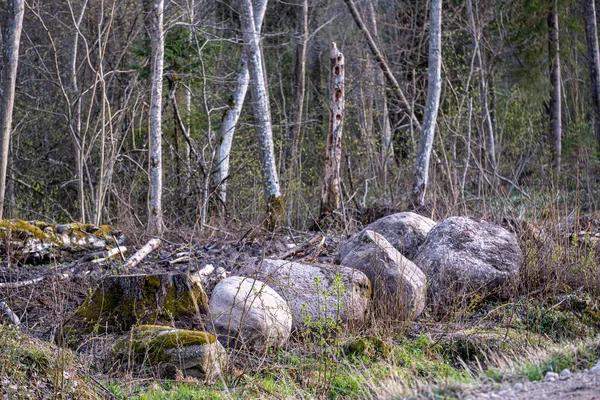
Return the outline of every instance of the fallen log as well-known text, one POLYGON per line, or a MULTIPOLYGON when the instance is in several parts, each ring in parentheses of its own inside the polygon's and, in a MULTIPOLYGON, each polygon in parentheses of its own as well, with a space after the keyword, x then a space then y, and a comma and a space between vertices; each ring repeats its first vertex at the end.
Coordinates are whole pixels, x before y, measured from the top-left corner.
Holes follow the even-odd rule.
POLYGON ((154 238, 149 241, 133 255, 130 258, 122 267, 123 271, 133 267, 137 265, 147 256, 153 251, 157 249, 161 245, 161 240, 157 238, 154 238))
POLYGON ((10 220, 0 220, 0 255, 10 261, 27 262, 39 262, 49 257, 60 258, 62 252, 72 252, 107 249, 124 244, 125 240, 124 234, 113 226, 75 223, 65 224, 50 224, 40 221, 28 221, 14 219, 10 220))

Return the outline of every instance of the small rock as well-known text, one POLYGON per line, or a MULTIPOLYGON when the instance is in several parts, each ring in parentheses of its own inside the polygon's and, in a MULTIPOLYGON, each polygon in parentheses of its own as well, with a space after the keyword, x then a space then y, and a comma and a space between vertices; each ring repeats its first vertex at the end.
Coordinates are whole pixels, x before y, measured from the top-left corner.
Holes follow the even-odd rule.
POLYGON ((569 378, 572 374, 569 369, 563 369, 559 374, 560 378, 569 378))
POLYGON ((600 362, 599 360, 589 371, 589 373, 594 374, 600 374, 600 362))
POLYGON ((520 382, 519 382, 514 385, 513 389, 518 392, 523 391, 524 387, 524 384, 520 382))
POLYGON ((556 373, 551 371, 548 371, 545 376, 544 379, 544 381, 552 381, 556 380, 559 376, 560 375, 556 373))

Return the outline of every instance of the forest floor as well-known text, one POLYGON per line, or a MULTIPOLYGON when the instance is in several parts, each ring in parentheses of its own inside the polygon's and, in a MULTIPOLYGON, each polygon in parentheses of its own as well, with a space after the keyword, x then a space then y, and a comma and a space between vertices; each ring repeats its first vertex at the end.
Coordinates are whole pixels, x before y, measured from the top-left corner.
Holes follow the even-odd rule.
MULTIPOLYGON (((568 304, 590 300, 585 293, 558 293, 555 297, 518 296, 507 301, 487 301, 441 322, 426 314, 413 324, 391 325, 385 321, 371 319, 367 325, 359 330, 340 329, 334 332, 307 335, 297 331, 288 347, 259 359, 250 354, 234 354, 233 368, 225 378, 210 386, 193 379, 170 381, 148 374, 107 370, 98 359, 103 352, 92 346, 75 349, 74 353, 81 364, 75 368, 101 398, 119 399, 274 398, 377 398, 484 399, 488 398, 525 399, 596 399, 600 390, 600 374, 595 375, 585 372, 600 360, 600 326, 583 320, 568 304), (357 340, 379 341, 385 344, 382 348, 373 345, 363 352, 349 352, 349 344, 357 340), (574 372, 570 377, 549 382, 542 380, 548 371, 559 372, 566 368, 574 372)), ((209 264, 230 271, 251 257, 267 257, 278 258, 305 243, 313 243, 292 255, 293 259, 314 262, 331 262, 339 245, 339 237, 327 235, 325 241, 315 240, 315 232, 276 235, 240 235, 241 239, 220 238, 200 243, 179 244, 166 242, 136 267, 127 271, 120 270, 122 259, 102 264, 82 260, 81 254, 56 262, 39 265, 0 264, 0 282, 21 282, 42 277, 37 283, 16 288, 0 288, 0 296, 22 320, 21 332, 36 341, 33 347, 43 347, 54 338, 58 326, 81 305, 99 279, 106 275, 129 273, 193 272, 209 264), (185 263, 173 262, 184 255, 185 263)), ((9 351, 0 356, 0 395, 7 399, 30 398, 53 398, 56 394, 56 373, 48 374, 48 368, 64 368, 63 364, 47 361, 40 364, 48 376, 46 382, 28 392, 22 389, 36 379, 13 380, 14 370, 23 369, 23 377, 42 376, 32 365, 29 354, 25 358, 15 348, 13 364, 7 359, 9 351), (34 393, 33 397, 18 394, 34 393)), ((60 354, 56 347, 47 354, 60 354)), ((26 343, 28 339, 17 339, 15 343, 26 343)), ((4 333, 0 328, 0 343, 4 333)))

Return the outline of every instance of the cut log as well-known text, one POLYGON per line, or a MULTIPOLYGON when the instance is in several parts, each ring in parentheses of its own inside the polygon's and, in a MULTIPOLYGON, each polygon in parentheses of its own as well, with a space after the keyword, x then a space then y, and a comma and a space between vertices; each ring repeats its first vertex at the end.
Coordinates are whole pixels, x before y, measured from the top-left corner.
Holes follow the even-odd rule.
POLYGON ((133 255, 122 267, 125 270, 134 267, 140 263, 143 259, 160 246, 161 240, 157 238, 153 238, 148 242, 133 255))
POLYGON ((208 298, 201 284, 189 278, 187 274, 134 275, 112 276, 104 278, 98 288, 90 295, 76 312, 70 317, 63 330, 64 335, 73 334, 74 340, 79 335, 96 331, 100 333, 107 332, 126 332, 135 324, 156 324, 171 325, 177 321, 177 327, 197 327, 202 326, 200 316, 207 311, 208 298))

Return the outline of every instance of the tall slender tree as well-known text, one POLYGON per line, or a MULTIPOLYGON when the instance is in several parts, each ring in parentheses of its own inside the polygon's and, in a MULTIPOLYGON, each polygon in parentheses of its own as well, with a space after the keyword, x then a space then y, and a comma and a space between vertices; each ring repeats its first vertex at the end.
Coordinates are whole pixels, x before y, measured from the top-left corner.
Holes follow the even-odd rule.
POLYGON ((2 35, 0 42, 3 46, 0 68, 0 135, 1 139, 0 160, 0 219, 2 219, 5 199, 7 169, 11 134, 12 130, 12 122, 19 51, 20 39, 23 25, 24 7, 24 0, 10 0, 8 3, 8 16, 2 35))
POLYGON ((424 119, 417 152, 413 190, 413 202, 420 206, 424 204, 427 187, 428 183, 430 158, 433 146, 436 124, 440 101, 441 88, 442 84, 441 77, 442 53, 441 45, 442 21, 442 0, 431 0, 430 15, 430 33, 428 64, 428 88, 424 119))
POLYGON ((562 136, 561 81, 561 69, 560 58, 559 35, 558 0, 552 0, 551 7, 548 16, 548 39, 550 66, 549 73, 552 88, 550 104, 550 138, 553 148, 554 165, 557 172, 560 172, 561 166, 562 136))
POLYGON ((246 57, 248 64, 249 75, 251 80, 250 85, 252 96, 254 113, 260 158, 262 163, 263 175, 270 226, 273 227, 276 222, 283 220, 284 211, 275 157, 271 117, 268 92, 266 85, 266 72, 264 68, 263 57, 260 39, 260 33, 255 24, 254 11, 251 0, 240 0, 240 13, 246 57))
POLYGON ((330 54, 331 67, 329 84, 330 96, 330 114, 329 129, 326 146, 324 183, 321 196, 321 207, 320 212, 322 217, 326 216, 340 207, 340 173, 342 142, 342 137, 345 108, 345 67, 344 56, 337 48, 336 44, 332 42, 330 54))
POLYGON ((162 92, 164 57, 164 39, 163 24, 164 0, 146 0, 147 20, 147 27, 151 40, 151 62, 152 68, 151 75, 151 98, 149 116, 149 167, 148 228, 150 233, 160 235, 164 231, 162 201, 162 122, 162 92))
MULTIPOLYGON (((232 95, 230 107, 226 111, 221 124, 220 131, 220 140, 217 152, 217 172, 215 175, 216 179, 217 191, 222 201, 225 202, 227 195, 227 179, 229 175, 230 155, 236 126, 243 107, 250 80, 250 76, 246 52, 244 51, 241 56, 239 70, 237 78, 236 86, 232 95)), ((268 0, 254 0, 252 4, 255 29, 260 33, 268 0)))
POLYGON ((597 22, 595 0, 584 0, 585 11, 584 9, 587 44, 588 60, 592 95, 594 110, 595 129, 596 139, 600 149, 600 57, 598 39, 597 22))

